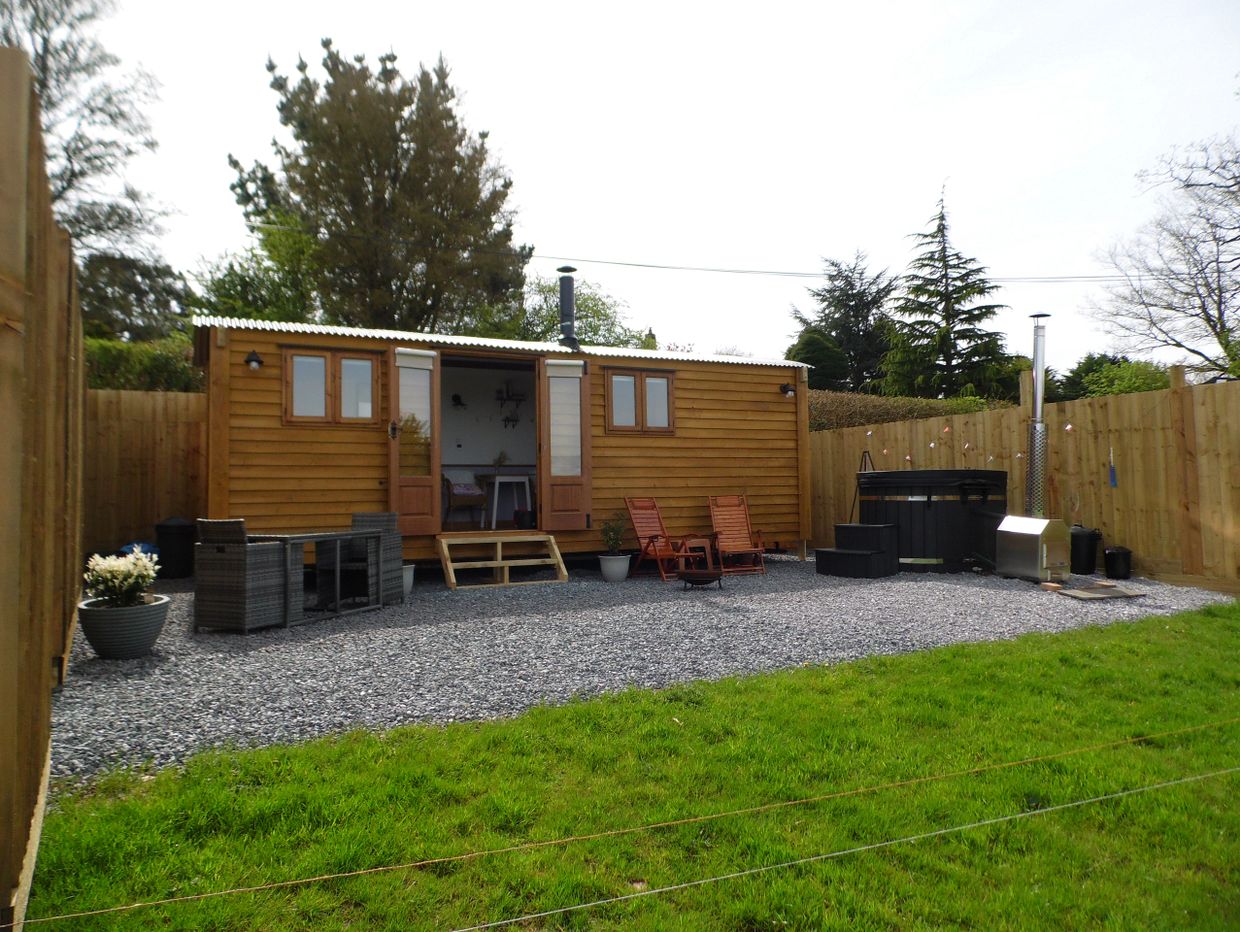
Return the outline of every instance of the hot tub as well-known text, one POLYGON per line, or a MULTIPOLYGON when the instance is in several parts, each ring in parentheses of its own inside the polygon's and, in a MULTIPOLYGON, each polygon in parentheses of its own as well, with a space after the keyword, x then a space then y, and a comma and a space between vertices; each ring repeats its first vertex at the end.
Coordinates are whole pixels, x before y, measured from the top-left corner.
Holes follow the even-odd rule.
POLYGON ((992 570, 995 564, 996 530, 1006 514, 1007 472, 1000 470, 941 469, 858 472, 861 522, 865 524, 893 524, 897 526, 898 555, 901 572, 959 572, 974 564, 992 570))

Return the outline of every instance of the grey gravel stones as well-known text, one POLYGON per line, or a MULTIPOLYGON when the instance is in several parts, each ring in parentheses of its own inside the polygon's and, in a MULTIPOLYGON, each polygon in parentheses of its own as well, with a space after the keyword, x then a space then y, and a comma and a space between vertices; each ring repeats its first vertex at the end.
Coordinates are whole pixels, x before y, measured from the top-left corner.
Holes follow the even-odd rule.
POLYGON ((58 777, 85 777, 118 764, 174 765, 198 750, 225 745, 256 746, 294 742, 358 727, 382 729, 412 722, 441 723, 512 716, 535 705, 638 686, 648 687, 923 649, 951 643, 1009 638, 1031 631, 1052 632, 1185 610, 1228 599, 1210 592, 1135 580, 1128 587, 1149 593, 1142 599, 1081 602, 1040 590, 1032 584, 993 577, 907 574, 873 581, 818 576, 811 561, 768 559, 769 575, 727 578, 722 589, 687 590, 654 578, 606 584, 596 572, 574 571, 566 584, 451 592, 438 583, 419 583, 410 602, 373 612, 249 634, 191 633, 192 589, 181 583, 160 588, 173 597, 168 621, 151 657, 125 661, 99 661, 79 636, 75 642, 67 684, 54 698, 52 773, 58 777))

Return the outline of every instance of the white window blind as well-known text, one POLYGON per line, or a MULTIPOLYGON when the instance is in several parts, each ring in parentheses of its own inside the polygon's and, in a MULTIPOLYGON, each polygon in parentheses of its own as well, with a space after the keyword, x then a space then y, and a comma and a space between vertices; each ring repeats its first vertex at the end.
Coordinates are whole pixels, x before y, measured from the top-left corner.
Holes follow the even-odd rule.
POLYGON ((579 376, 559 376, 552 374, 548 377, 549 389, 550 441, 550 467, 552 476, 578 476, 582 474, 581 423, 581 380, 579 376))

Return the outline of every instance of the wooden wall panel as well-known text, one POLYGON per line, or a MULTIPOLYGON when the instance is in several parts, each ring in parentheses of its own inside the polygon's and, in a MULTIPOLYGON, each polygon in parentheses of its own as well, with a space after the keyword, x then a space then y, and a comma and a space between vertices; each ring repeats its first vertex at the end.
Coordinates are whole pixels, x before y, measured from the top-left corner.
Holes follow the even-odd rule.
MULTIPOLYGON (((222 516, 246 518, 248 530, 273 532, 349 527, 354 511, 388 511, 388 382, 381 368, 379 383, 380 425, 361 427, 283 423, 282 346, 325 349, 387 349, 375 341, 314 335, 230 331, 223 351, 212 345, 212 352, 224 355, 230 406, 227 428, 227 514, 222 516), (243 360, 252 351, 258 351, 265 365, 253 372, 243 360)), ((378 365, 386 366, 385 357, 375 357, 378 365)))

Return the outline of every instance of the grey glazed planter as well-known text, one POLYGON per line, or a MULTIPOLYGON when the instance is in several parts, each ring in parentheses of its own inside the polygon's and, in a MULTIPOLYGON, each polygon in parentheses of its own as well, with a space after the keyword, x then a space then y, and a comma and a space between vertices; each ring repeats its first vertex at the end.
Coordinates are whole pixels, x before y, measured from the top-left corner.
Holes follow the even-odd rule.
POLYGON ((631 559, 629 554, 601 554, 599 558, 602 575, 607 582, 621 582, 628 577, 631 559))
POLYGON ((169 605, 169 596, 153 595, 150 602, 134 606, 116 607, 102 605, 98 599, 89 599, 78 604, 78 622, 88 642, 101 659, 131 659, 147 655, 161 632, 166 619, 169 605))

